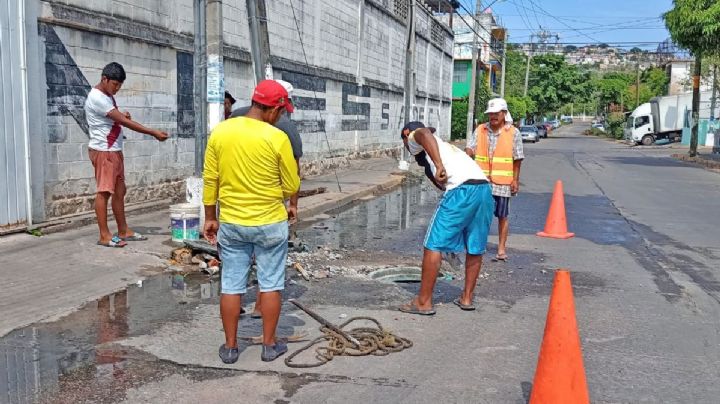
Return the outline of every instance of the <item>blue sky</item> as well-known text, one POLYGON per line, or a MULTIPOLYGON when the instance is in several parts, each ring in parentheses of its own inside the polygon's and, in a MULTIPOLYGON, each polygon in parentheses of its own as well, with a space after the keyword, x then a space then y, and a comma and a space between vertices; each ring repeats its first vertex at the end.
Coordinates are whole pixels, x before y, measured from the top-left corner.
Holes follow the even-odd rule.
MULTIPOLYGON (((657 43, 670 37, 661 18, 662 13, 672 8, 672 0, 496 0, 482 0, 482 7, 490 6, 494 14, 500 17, 503 25, 508 28, 509 42, 530 42, 530 33, 539 30, 539 26, 559 35, 561 43, 579 43, 604 42, 608 43, 631 42, 621 45, 628 48, 635 46, 645 49, 656 49, 657 43)), ((460 0, 468 10, 474 10, 475 0, 460 0)), ((433 0, 424 0, 430 4, 433 0)))

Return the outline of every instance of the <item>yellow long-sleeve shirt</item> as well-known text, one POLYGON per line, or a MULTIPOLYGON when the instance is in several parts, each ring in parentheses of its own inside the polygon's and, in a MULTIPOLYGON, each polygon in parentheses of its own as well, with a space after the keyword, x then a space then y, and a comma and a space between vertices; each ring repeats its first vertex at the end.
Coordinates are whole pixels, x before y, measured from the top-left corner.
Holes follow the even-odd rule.
POLYGON ((287 135, 280 130, 267 123, 247 117, 239 117, 224 121, 217 125, 210 136, 206 151, 203 176, 204 184, 203 205, 215 205, 219 199, 220 205, 220 221, 245 226, 259 226, 281 222, 288 219, 284 201, 299 190, 300 184, 297 167, 287 135))

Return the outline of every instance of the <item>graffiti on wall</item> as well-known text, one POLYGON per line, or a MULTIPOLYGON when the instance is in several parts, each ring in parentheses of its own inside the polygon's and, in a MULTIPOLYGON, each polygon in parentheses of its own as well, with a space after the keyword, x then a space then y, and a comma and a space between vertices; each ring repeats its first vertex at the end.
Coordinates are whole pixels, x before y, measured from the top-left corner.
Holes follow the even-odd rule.
MULTIPOLYGON (((379 119, 381 131, 391 129, 391 102, 382 102, 379 106, 373 106, 371 100, 376 99, 389 98, 389 92, 366 86, 362 86, 352 83, 342 82, 341 87, 341 116, 337 130, 344 131, 364 131, 371 130, 370 124, 375 116, 379 119)), ((291 83, 296 90, 303 90, 312 92, 312 96, 293 95, 293 100, 296 110, 303 111, 321 111, 317 114, 305 114, 300 118, 293 117, 293 121, 301 133, 325 132, 327 115, 328 79, 296 72, 282 71, 282 79, 291 83)), ((440 109, 433 106, 424 107, 414 106, 412 113, 413 120, 420 120, 429 125, 438 125, 441 121, 440 109)), ((404 108, 400 104, 399 108, 398 121, 393 124, 398 130, 404 126, 404 108)), ((449 103, 445 103, 449 109, 449 103)))
MULTIPOLYGON (((45 65, 47 92, 47 102, 48 116, 71 116, 83 132, 89 136, 88 126, 84 110, 84 104, 88 94, 92 87, 63 43, 52 26, 44 23, 39 23, 39 33, 45 43, 45 65)), ((190 138, 194 136, 193 70, 193 54, 178 51, 176 59, 177 67, 177 129, 178 137, 190 138)), ((51 127, 49 131, 49 143, 62 143, 66 141, 64 132, 55 130, 51 127)), ((123 60, 116 60, 122 64, 123 60)))
POLYGON ((193 91, 194 87, 194 63, 192 54, 178 51, 176 56, 177 62, 177 135, 181 138, 190 138, 194 137, 195 129, 194 97, 193 91))
MULTIPOLYGON (((40 22, 39 27, 39 34, 45 41, 45 66, 47 90, 47 102, 48 116, 71 116, 87 136, 88 132, 88 127, 83 106, 91 87, 89 83, 56 33, 52 26, 40 22)), ((58 134, 63 132, 50 131, 49 143, 61 143, 65 141, 64 136, 58 134)))

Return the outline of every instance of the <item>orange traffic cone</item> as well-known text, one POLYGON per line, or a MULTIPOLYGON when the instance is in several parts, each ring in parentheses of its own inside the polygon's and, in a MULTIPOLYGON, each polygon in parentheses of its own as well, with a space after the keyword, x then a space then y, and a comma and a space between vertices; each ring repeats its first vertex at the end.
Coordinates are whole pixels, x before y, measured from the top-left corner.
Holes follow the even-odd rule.
POLYGON ((573 237, 575 233, 567 232, 567 226, 562 181, 558 180, 555 185, 555 187, 546 222, 544 231, 538 232, 537 236, 561 239, 567 239, 573 237))
POLYGON ((589 403, 589 397, 583 363, 580 341, 576 320, 570 274, 567 270, 558 270, 555 274, 554 283, 548 311, 545 329, 530 399, 530 404, 576 404, 589 403))

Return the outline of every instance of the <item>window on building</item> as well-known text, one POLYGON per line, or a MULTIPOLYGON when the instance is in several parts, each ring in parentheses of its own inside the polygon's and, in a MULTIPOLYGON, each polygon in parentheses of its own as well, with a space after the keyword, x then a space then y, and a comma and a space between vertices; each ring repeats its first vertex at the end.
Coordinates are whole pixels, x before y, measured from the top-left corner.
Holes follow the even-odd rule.
POLYGON ((453 77, 453 82, 459 83, 463 83, 467 81, 467 75, 468 69, 466 64, 455 64, 454 66, 453 77))

